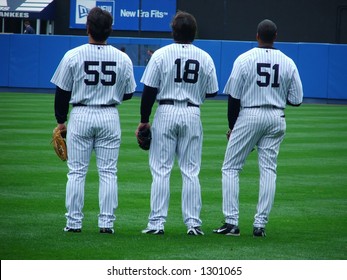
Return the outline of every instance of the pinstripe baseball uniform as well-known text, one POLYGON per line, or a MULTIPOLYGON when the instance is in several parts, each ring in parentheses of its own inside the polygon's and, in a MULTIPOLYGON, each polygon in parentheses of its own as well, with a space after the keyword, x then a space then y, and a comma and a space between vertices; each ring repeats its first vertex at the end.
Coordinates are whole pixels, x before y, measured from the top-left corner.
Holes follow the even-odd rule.
POLYGON ((73 107, 70 114, 67 137, 68 161, 68 180, 66 188, 67 228, 78 229, 82 228, 85 180, 92 151, 95 150, 96 160, 99 176, 99 202, 100 212, 98 218, 98 227, 103 228, 113 228, 113 224, 116 217, 114 213, 118 205, 117 182, 117 163, 121 137, 121 131, 117 105, 121 104, 125 94, 133 94, 136 86, 133 73, 132 62, 126 54, 109 45, 84 44, 67 52, 61 61, 51 80, 55 84, 60 88, 66 91, 71 91, 70 103, 73 107))
POLYGON ((200 171, 203 134, 199 107, 204 101, 207 93, 217 94, 218 86, 215 67, 212 59, 206 52, 191 44, 173 43, 154 52, 144 72, 141 82, 150 87, 159 89, 156 98, 159 103, 152 124, 152 141, 149 156, 149 163, 153 179, 151 189, 151 208, 147 229, 163 230, 168 213, 170 190, 170 175, 176 155, 182 178, 182 209, 183 219, 188 228, 201 225, 200 212, 202 206, 200 184, 198 176, 200 171))
POLYGON ((293 61, 279 50, 272 48, 264 48, 256 47, 242 54, 235 60, 231 74, 223 92, 240 101, 241 109, 227 145, 222 171, 223 199, 223 211, 226 223, 238 226, 239 217, 239 173, 242 169, 247 157, 256 145, 258 153, 258 161, 260 173, 259 192, 259 198, 253 224, 254 228, 265 228, 274 199, 276 186, 276 179, 277 157, 279 152, 280 144, 285 136, 286 124, 284 112, 287 102, 297 105, 302 103, 303 97, 302 85, 297 68, 293 61))

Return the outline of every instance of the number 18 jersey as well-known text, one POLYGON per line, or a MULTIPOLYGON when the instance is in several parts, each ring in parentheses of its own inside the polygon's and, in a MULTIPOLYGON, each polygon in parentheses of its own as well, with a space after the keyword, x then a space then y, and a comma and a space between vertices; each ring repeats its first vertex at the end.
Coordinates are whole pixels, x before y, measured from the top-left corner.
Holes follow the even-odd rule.
POLYGON ((168 99, 183 101, 189 101, 197 105, 201 105, 204 101, 206 93, 214 93, 218 91, 218 84, 214 62, 208 53, 197 47, 191 44, 182 44, 174 43, 163 47, 154 52, 146 68, 142 77, 141 82, 150 87, 158 88, 157 100, 168 99))

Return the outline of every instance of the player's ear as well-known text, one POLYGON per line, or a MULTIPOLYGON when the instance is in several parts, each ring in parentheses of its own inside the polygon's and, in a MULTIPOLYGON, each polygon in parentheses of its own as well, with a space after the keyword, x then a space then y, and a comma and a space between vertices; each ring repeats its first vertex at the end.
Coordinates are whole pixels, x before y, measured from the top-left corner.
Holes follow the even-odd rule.
POLYGON ((277 38, 277 31, 274 36, 274 42, 277 38))

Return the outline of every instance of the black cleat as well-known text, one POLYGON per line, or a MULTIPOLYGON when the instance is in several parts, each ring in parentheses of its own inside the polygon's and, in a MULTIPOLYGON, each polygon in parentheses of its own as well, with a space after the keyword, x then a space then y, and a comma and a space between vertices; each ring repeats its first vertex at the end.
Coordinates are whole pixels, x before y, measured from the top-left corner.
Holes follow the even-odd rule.
POLYGON ((65 232, 69 232, 80 233, 81 232, 81 228, 74 229, 72 228, 66 227, 62 230, 65 232))
POLYGON ((110 228, 100 228, 100 233, 105 234, 114 234, 115 230, 114 232, 114 229, 110 228))
POLYGON ((100 233, 103 233, 114 234, 114 229, 112 228, 100 228, 100 233))
POLYGON ((151 229, 145 228, 147 229, 142 230, 142 233, 147 234, 158 235, 162 235, 164 234, 164 230, 162 229, 157 230, 155 229, 151 229))
POLYGON ((188 231, 187 232, 188 235, 196 235, 194 236, 200 235, 204 235, 204 233, 201 229, 201 228, 197 226, 198 227, 189 227, 188 231))
POLYGON ((253 236, 256 237, 266 237, 265 228, 255 227, 253 229, 253 236))
POLYGON ((213 230, 214 233, 227 235, 236 236, 240 236, 240 230, 238 226, 226 223, 224 223, 223 226, 217 229, 213 230))

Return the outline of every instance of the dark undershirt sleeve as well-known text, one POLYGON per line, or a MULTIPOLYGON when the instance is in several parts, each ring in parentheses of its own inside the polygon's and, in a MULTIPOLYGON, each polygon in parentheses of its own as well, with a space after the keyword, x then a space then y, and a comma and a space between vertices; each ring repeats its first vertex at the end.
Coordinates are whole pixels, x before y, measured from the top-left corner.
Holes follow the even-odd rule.
POLYGON ((217 92, 213 93, 206 93, 206 98, 210 98, 214 97, 219 93, 217 92))
POLYGON ((123 97, 122 101, 130 100, 133 96, 133 93, 127 93, 123 95, 123 97))
POLYGON ((147 123, 149 122, 149 118, 151 114, 152 108, 157 96, 158 90, 159 89, 155 88, 144 85, 144 87, 141 100, 141 106, 140 110, 141 116, 141 123, 147 123))
POLYGON ((229 94, 228 101, 228 111, 227 116, 228 114, 228 119, 229 129, 232 130, 233 130, 235 124, 239 114, 240 110, 240 99, 236 99, 232 97, 229 94))
POLYGON ((62 124, 66 122, 69 108, 69 102, 71 98, 71 91, 65 91, 58 87, 56 87, 55 98, 54 107, 55 111, 55 115, 57 122, 57 123, 62 124))

